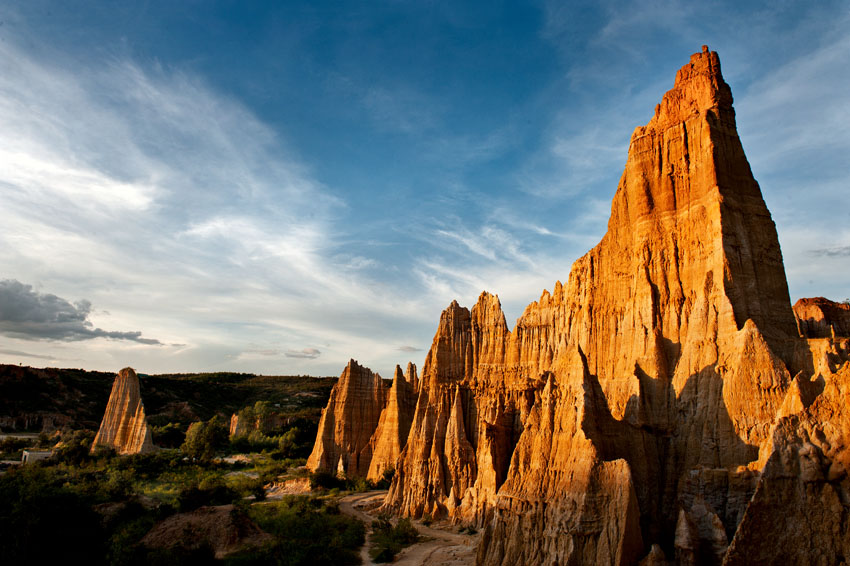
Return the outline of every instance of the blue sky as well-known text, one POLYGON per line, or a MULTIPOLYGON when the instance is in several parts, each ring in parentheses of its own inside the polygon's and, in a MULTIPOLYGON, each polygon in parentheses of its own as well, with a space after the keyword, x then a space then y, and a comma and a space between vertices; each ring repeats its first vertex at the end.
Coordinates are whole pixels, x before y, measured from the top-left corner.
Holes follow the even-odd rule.
POLYGON ((542 290, 567 277, 571 263, 602 238, 633 128, 646 123, 678 70, 704 42, 719 53, 735 98, 741 139, 779 231, 792 298, 821 295, 840 300, 850 295, 850 57, 850 2, 673 2, 526 3, 388 2, 29 2, 0 4, 0 362, 116 370, 130 364, 141 372, 234 370, 274 374, 337 375, 351 356, 388 377, 396 363, 423 362, 442 310, 454 299, 470 307, 483 289, 499 294, 510 325, 542 290))

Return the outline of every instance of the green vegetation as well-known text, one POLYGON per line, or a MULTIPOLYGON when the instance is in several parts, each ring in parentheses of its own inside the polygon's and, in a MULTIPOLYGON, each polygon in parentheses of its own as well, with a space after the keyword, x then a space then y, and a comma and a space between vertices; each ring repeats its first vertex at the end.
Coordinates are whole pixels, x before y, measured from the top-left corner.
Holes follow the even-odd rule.
POLYGON ((310 485, 313 490, 321 489, 328 490, 360 492, 376 489, 387 489, 395 470, 385 471, 384 476, 380 481, 376 482, 359 476, 342 478, 331 472, 326 470, 319 470, 310 474, 310 485))
POLYGON ((275 541, 260 552, 254 552, 247 556, 237 556, 228 561, 233 564, 272 564, 290 566, 324 566, 356 564, 360 562, 357 550, 365 542, 365 528, 360 521, 340 514, 337 506, 319 499, 301 496, 293 496, 276 503, 251 506, 248 510, 249 517, 265 531, 275 536, 275 541))
POLYGON ((0 478, 0 564, 49 561, 115 565, 215 563, 211 548, 202 544, 163 551, 140 546, 141 539, 159 521, 174 514, 188 512, 203 506, 232 504, 275 538, 271 544, 227 559, 226 564, 354 564, 363 538, 363 526, 359 521, 340 515, 335 503, 324 498, 296 497, 277 503, 251 504, 265 498, 264 484, 286 472, 289 467, 303 465, 303 460, 276 460, 263 455, 248 463, 227 464, 216 460, 190 460, 181 451, 169 450, 146 455, 116 456, 108 451, 90 455, 90 434, 79 431, 63 438, 60 458, 12 469, 0 478), (44 544, 44 537, 49 535, 51 544, 44 544))
POLYGON ((181 451, 191 458, 208 462, 222 449, 228 444, 228 431, 220 418, 216 415, 206 422, 195 422, 190 425, 186 433, 184 442, 181 446, 181 451))
POLYGON ((153 443, 157 446, 165 448, 179 448, 185 440, 187 428, 178 423, 170 423, 160 426, 150 426, 151 430, 153 443))
POLYGON ((51 459, 23 466, 9 466, 0 472, 0 564, 35 562, 78 562, 96 565, 189 564, 356 564, 365 529, 358 520, 341 515, 334 497, 342 490, 366 490, 373 486, 360 477, 351 480, 321 479, 329 488, 312 497, 297 497, 278 502, 266 501, 265 486, 282 478, 307 477, 302 468, 313 446, 318 418, 335 380, 304 377, 267 377, 227 373, 141 377, 142 391, 154 443, 162 449, 147 455, 117 456, 113 450, 99 447, 92 453, 94 431, 100 423, 114 375, 91 372, 0 366, 0 414, 23 415, 19 427, 44 424, 32 414, 56 411, 54 422, 64 427, 63 432, 45 433, 23 439, 8 438, 0 443, 3 458, 20 460, 22 450, 30 447, 54 451, 51 459), (233 531, 254 533, 254 524, 272 536, 263 547, 250 547, 223 560, 213 556, 217 539, 200 538, 190 529, 174 535, 176 548, 148 548, 140 542, 162 520, 189 521, 182 515, 207 506, 232 505, 233 531), (230 413, 238 413, 240 434, 229 436, 230 413))
POLYGON ((408 518, 399 519, 396 525, 392 525, 389 514, 382 514, 372 524, 372 531, 370 555, 374 562, 391 562, 403 548, 417 542, 419 538, 419 533, 408 518))
POLYGON ((23 450, 32 446, 34 442, 33 440, 25 438, 6 438, 0 442, 0 460, 13 460, 20 461, 21 459, 23 450))
POLYGON ((101 519, 92 507, 90 498, 65 485, 66 474, 35 464, 0 476, 0 530, 3 534, 0 545, 0 564, 21 564, 31 561, 46 563, 98 563, 89 559, 94 555, 102 555, 108 538, 101 525, 101 519), (45 536, 49 536, 49 544, 45 544, 45 536))

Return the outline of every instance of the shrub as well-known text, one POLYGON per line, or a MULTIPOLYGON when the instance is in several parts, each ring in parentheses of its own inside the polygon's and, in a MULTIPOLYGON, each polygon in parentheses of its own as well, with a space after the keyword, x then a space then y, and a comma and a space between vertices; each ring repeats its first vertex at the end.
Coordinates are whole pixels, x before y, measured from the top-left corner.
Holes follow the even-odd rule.
POLYGON ((61 441, 54 449, 54 457, 59 461, 74 465, 79 465, 90 459, 90 451, 95 435, 93 432, 86 430, 78 430, 62 435, 61 441))
POLYGON ((318 470, 310 474, 310 483, 311 489, 339 489, 345 486, 345 481, 340 479, 332 472, 325 470, 318 470))
POLYGON ((74 492, 64 486, 67 475, 47 466, 25 466, 0 476, 0 560, 0 564, 22 564, 32 562, 35 556, 39 563, 76 564, 98 564, 102 562, 102 550, 105 540, 101 518, 93 511, 89 500, 83 495, 74 492))
POLYGON ((419 534, 409 518, 401 518, 393 528, 388 514, 382 512, 372 524, 372 547, 369 553, 374 562, 391 562, 402 548, 418 542, 419 534))
POLYGON ((168 423, 163 426, 152 426, 151 430, 153 442, 158 446, 169 448, 179 448, 185 440, 186 434, 179 423, 168 423))
POLYGON ((227 486, 223 481, 218 478, 208 478, 195 485, 190 485, 183 488, 180 492, 177 499, 178 510, 181 512, 187 512, 198 508, 204 506, 229 504, 240 498, 240 494, 235 490, 227 486))
POLYGON ((392 483, 392 480, 395 474, 395 470, 394 467, 389 467, 383 470, 382 477, 374 486, 377 489, 389 489, 392 483))
POLYGON ((353 477, 345 481, 345 489, 356 492, 364 492, 374 488, 374 484, 365 478, 361 477, 353 477))
POLYGON ((31 440, 24 438, 17 438, 11 437, 0 441, 0 453, 7 454, 17 453, 28 447, 32 444, 31 440))
POLYGON ((322 500, 306 497, 289 497, 279 503, 251 506, 248 510, 249 516, 265 531, 274 535, 276 540, 273 545, 265 550, 262 557, 252 557, 252 562, 241 560, 234 563, 267 563, 291 566, 312 565, 321 566, 357 564, 360 559, 356 551, 365 542, 365 529, 360 521, 339 513, 333 506, 323 505, 322 500))

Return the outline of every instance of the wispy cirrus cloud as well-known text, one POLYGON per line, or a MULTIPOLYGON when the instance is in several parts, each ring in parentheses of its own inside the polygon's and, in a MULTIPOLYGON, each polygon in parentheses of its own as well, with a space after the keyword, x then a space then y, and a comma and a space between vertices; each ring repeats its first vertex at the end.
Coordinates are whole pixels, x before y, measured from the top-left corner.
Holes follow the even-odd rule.
POLYGON ((248 343, 263 351, 277 348, 271 344, 335 342, 333 348, 280 350, 280 356, 290 358, 294 370, 326 353, 329 366, 310 370, 336 373, 336 359, 345 360, 359 351, 390 352, 391 346, 374 347, 373 341, 394 335, 386 320, 405 317, 419 307, 412 301, 397 298, 369 275, 381 262, 363 253, 342 252, 346 234, 337 227, 347 204, 338 194, 321 184, 278 134, 237 101, 217 93, 194 74, 156 64, 144 66, 120 54, 82 63, 57 52, 43 58, 23 50, 13 36, 0 43, 0 189, 0 260, 19 281, 36 281, 60 296, 82 296, 111 313, 108 323, 143 329, 144 333, 104 330, 106 314, 65 300, 62 311, 74 320, 17 330, 17 336, 52 336, 60 339, 111 338, 108 344, 92 346, 87 353, 90 367, 110 368, 115 364, 135 363, 149 372, 177 367, 214 369, 240 363, 239 369, 261 370, 267 355, 238 356, 248 343), (145 344, 149 333, 164 342, 184 344, 152 357, 120 344, 145 344), (364 331, 361 320, 372 320, 381 326, 364 331), (317 320, 333 320, 333 330, 317 320))
POLYGON ((4 348, 0 348, 0 353, 10 356, 30 358, 42 360, 52 360, 57 359, 51 356, 36 354, 18 350, 4 348))
POLYGON ((838 247, 824 248, 814 249, 810 251, 811 254, 816 256, 839 257, 846 257, 850 256, 850 246, 836 246, 838 247))
POLYGON ((285 352, 285 356, 291 358, 299 358, 314 359, 320 356, 322 352, 315 348, 306 348, 299 350, 289 350, 285 352))

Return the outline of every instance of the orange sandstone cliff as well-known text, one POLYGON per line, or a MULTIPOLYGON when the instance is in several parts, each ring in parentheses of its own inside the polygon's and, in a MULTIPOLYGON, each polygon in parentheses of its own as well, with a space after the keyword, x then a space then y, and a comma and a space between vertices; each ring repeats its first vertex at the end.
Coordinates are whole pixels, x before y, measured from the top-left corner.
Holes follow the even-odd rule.
POLYGON ((342 373, 339 380, 332 389, 327 407, 322 412, 316 441, 312 452, 307 461, 307 466, 312 470, 327 470, 338 471, 350 476, 366 476, 371 462, 373 446, 370 441, 378 425, 381 414, 389 399, 388 391, 384 385, 381 376, 362 366, 352 359, 342 373))
POLYGON ((144 406, 141 399, 139 379, 134 370, 128 367, 121 370, 115 378, 103 419, 92 446, 93 451, 99 446, 112 447, 118 454, 127 454, 148 453, 156 450, 152 442, 151 432, 147 424, 144 406))
POLYGON ((396 366, 393 382, 390 390, 388 403, 380 416, 378 425, 370 441, 372 455, 366 478, 376 481, 381 479, 385 471, 394 470, 397 459, 407 440, 418 396, 419 387, 416 366, 410 362, 405 375, 400 367, 396 366))
POLYGON ((823 297, 799 299, 793 306, 794 313, 797 319, 801 334, 810 338, 822 338, 838 336, 845 337, 850 337, 850 304, 834 302, 823 297))
MULTIPOLYGON (((513 330, 508 328, 497 296, 484 292, 470 311, 454 302, 445 310, 423 367, 415 411, 384 508, 405 515, 433 514, 484 527, 477 558, 480 565, 619 564, 655 563, 706 564, 781 563, 788 556, 796 563, 839 563, 849 557, 848 400, 850 377, 846 341, 802 337, 791 304, 776 230, 738 139, 730 89, 723 79, 717 54, 704 47, 679 72, 647 125, 635 129, 605 235, 597 246, 574 263, 566 286, 559 283, 526 308, 513 330)), ((341 424, 359 430, 359 421, 341 424)))
POLYGON ((397 365, 391 387, 387 390, 380 376, 351 360, 331 392, 328 406, 323 411, 315 444, 306 466, 314 471, 320 470, 336 472, 352 477, 359 476, 377 481, 383 478, 385 471, 394 470, 397 459, 407 440, 420 387, 416 366, 412 362, 408 364, 406 373, 397 365))

